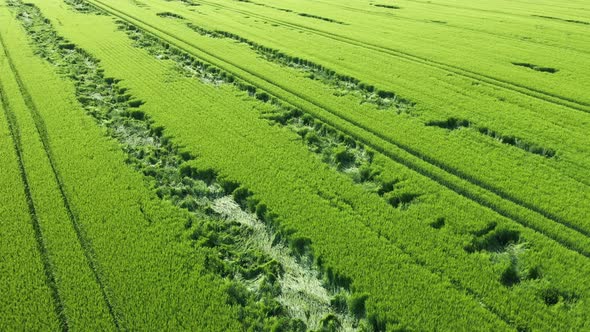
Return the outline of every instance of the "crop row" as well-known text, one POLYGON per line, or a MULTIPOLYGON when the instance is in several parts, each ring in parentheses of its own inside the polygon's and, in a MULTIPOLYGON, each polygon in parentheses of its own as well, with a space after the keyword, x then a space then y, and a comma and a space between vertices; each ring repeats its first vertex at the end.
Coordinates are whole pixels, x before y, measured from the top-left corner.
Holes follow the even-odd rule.
MULTIPOLYGON (((484 166, 495 171, 485 173, 488 183, 497 185, 506 180, 505 174, 511 174, 511 181, 516 185, 508 190, 516 192, 529 186, 521 179, 526 178, 528 182, 551 182, 547 179, 556 179, 553 184, 533 184, 546 188, 540 192, 536 190, 535 197, 550 209, 556 199, 545 196, 552 196, 553 188, 576 188, 570 195, 577 195, 585 189, 578 182, 589 184, 587 173, 582 170, 588 167, 587 151, 583 146, 587 114, 570 110, 474 80, 462 77, 446 71, 430 68, 386 55, 359 46, 349 45, 287 26, 275 26, 273 22, 228 11, 214 11, 215 7, 204 6, 202 12, 211 12, 207 19, 178 9, 190 22, 211 30, 222 29, 247 38, 294 56, 299 56, 372 84, 379 84, 382 88, 391 89, 418 104, 418 111, 432 121, 451 117, 466 118, 482 126, 490 128, 504 136, 515 136, 559 151, 559 161, 548 162, 527 158, 526 168, 514 161, 522 157, 515 149, 499 149, 507 152, 494 154, 488 152, 488 147, 495 143, 482 137, 474 139, 478 131, 469 131, 469 139, 479 141, 463 143, 463 134, 444 135, 444 132, 431 134, 428 130, 420 130, 404 140, 419 136, 412 144, 423 149, 457 168, 463 168, 466 163, 454 163, 466 155, 477 156, 477 170, 484 166), (437 156, 437 149, 427 149, 432 146, 439 146, 441 141, 449 145, 450 152, 456 151, 452 158, 448 151, 437 156), (306 33, 308 42, 300 41, 299 33, 306 33), (332 52, 324 52, 321 47, 329 48, 332 52), (549 171, 552 176, 544 177, 549 171), (266 33, 269 28, 274 33, 266 33), (264 24, 272 25, 265 28, 264 24)), ((407 128, 398 128, 404 120, 399 121, 381 114, 371 122, 382 123, 388 128, 387 135, 406 132, 407 128)), ((180 29, 160 22, 159 26, 185 39, 191 35, 180 29)), ((236 49, 236 59, 229 60, 240 64, 252 61, 236 49)), ((212 50, 217 49, 216 43, 203 42, 212 50)), ((563 77, 555 77, 555 86, 566 84, 558 83, 563 77)), ((173 9, 162 2, 160 8, 173 9)), ((543 65, 543 61, 526 60, 543 65)), ((506 66, 514 67, 509 61, 506 66)), ((311 93, 307 98, 315 98, 311 93)), ((323 95, 319 100, 327 100, 323 95)))
POLYGON ((233 183, 218 182, 210 171, 199 171, 187 165, 193 158, 189 153, 178 151, 163 134, 163 127, 151 127, 151 120, 141 111, 137 109, 142 103, 130 96, 126 89, 118 87, 116 79, 104 77, 97 60, 75 46, 64 48, 63 45, 72 45, 53 33, 50 24, 32 7, 26 16, 32 19, 27 26, 32 39, 45 41, 39 48, 39 53, 47 55, 46 59, 66 72, 75 82, 77 98, 89 114, 96 118, 97 122, 108 129, 109 134, 121 143, 121 147, 128 155, 128 163, 144 174, 159 197, 195 214, 186 226, 195 245, 211 249, 205 260, 205 267, 225 278, 231 278, 234 283, 227 289, 232 304, 243 307, 239 316, 245 328, 267 329, 271 327, 292 330, 305 330, 307 326, 315 328, 332 326, 357 327, 368 322, 361 319, 366 316, 363 297, 349 297, 340 289, 339 278, 332 273, 326 273, 326 279, 337 292, 331 297, 321 284, 311 266, 312 258, 306 256, 305 248, 295 242, 290 246, 297 249, 299 263, 295 261, 289 249, 280 249, 287 244, 276 240, 272 228, 272 214, 249 198, 246 190, 233 183), (297 316, 290 318, 290 314, 301 310, 288 301, 295 296, 289 287, 300 288, 309 287, 315 283, 316 287, 309 294, 298 292, 297 296, 306 298, 294 304, 309 308, 311 313, 298 312, 297 316), (249 221, 252 225, 242 219, 250 215, 238 209, 231 209, 232 199, 226 197, 232 193, 245 209, 248 205, 258 216, 268 222, 266 227, 255 218, 249 221), (307 285, 292 285, 299 276, 307 285), (316 299, 322 292, 326 293, 321 302, 315 303, 316 299), (341 312, 329 312, 334 304, 341 312), (265 237, 268 241, 260 243, 261 237, 265 237), (348 310, 355 316, 347 317, 348 310), (312 276, 303 279, 308 273, 312 276))
MULTIPOLYGON (((473 81, 473 84, 480 85, 482 82, 477 81, 473 81)), ((579 179, 579 175, 577 176, 573 176, 577 179, 581 181, 581 179, 579 179)), ((452 73, 452 75, 454 75, 457 73, 452 73)), ((500 99, 504 101, 504 98, 502 98, 500 99)), ((537 106, 540 107, 544 107, 542 106, 537 106)), ((240 38, 244 39, 241 37, 240 37, 240 38)), ((227 33, 230 34, 232 33, 227 33)), ((497 129, 496 131, 498 131, 497 129)), ((510 136, 509 134, 508 136, 510 136)), ((514 136, 513 134, 512 136, 514 136)), ((586 181, 585 183, 587 183, 586 181)), ((560 168, 561 170, 561 167, 560 168)))
POLYGON ((290 56, 278 50, 264 46, 229 32, 216 30, 209 30, 191 23, 187 23, 188 27, 202 35, 214 38, 228 38, 248 45, 259 54, 271 61, 294 68, 304 72, 308 78, 320 81, 338 90, 338 95, 341 96, 351 94, 360 99, 361 103, 368 103, 376 105, 380 109, 395 109, 398 114, 402 112, 408 112, 414 103, 404 99, 391 91, 377 89, 373 86, 365 83, 356 78, 338 73, 306 59, 290 56))
MULTIPOLYGON (((580 185, 566 178, 570 177, 588 185, 587 172, 582 171, 588 167, 583 137, 579 135, 587 129, 584 120, 587 114, 580 112, 572 112, 566 108, 533 99, 526 96, 454 74, 378 53, 360 46, 349 45, 287 26, 279 25, 255 15, 251 17, 229 11, 217 12, 211 7, 212 14, 202 20, 189 13, 184 16, 189 20, 211 30, 220 29, 237 33, 251 40, 262 42, 266 45, 312 59, 340 72, 348 73, 370 83, 378 82, 418 103, 425 115, 433 115, 428 120, 452 117, 467 118, 508 136, 522 137, 528 141, 548 146, 561 152, 560 162, 545 163, 532 160, 526 162, 527 167, 532 162, 539 165, 523 168, 514 161, 519 155, 515 153, 495 155, 480 152, 487 149, 481 144, 461 144, 461 135, 437 136, 433 141, 438 148, 441 139, 454 146, 448 150, 458 152, 452 157, 447 153, 437 157, 452 162, 464 154, 477 151, 480 159, 487 159, 476 167, 503 168, 502 172, 513 174, 514 183, 523 178, 532 178, 536 181, 557 180, 542 192, 543 196, 566 183, 556 178, 561 177, 572 183, 562 187, 573 188, 580 185), (544 176, 552 168, 563 174, 544 176), (333 52, 322 52, 319 45, 327 45, 333 52), (300 33, 306 33, 304 41, 297 37, 300 33), (274 33, 265 33, 270 28, 274 33), (569 134, 562 136, 565 129, 569 134), (244 24, 250 28, 243 29, 244 24), (265 28, 264 23, 271 25, 265 28)), ((504 181, 496 175, 489 183, 497 184, 504 181)), ((528 187, 526 183, 520 183, 510 191, 528 187)), ((554 78, 553 86, 566 86, 556 82, 564 77, 554 78)), ((396 133, 395 126, 388 122, 390 133, 396 133)), ((547 198, 544 203, 551 208, 553 198, 547 198)), ((516 59, 510 59, 505 64, 510 67, 516 59)), ((418 142, 428 139, 427 135, 422 135, 418 142)), ((543 65, 543 61, 526 60, 543 65)), ((580 193, 583 189, 577 187, 576 192, 580 193)), ((537 81, 532 77, 527 81, 537 81)), ((381 117, 381 121, 385 121, 387 117, 381 117)), ((535 197, 540 196, 537 190, 535 197)))
MULTIPOLYGON (((2 327, 8 329, 24 328, 37 329, 44 325, 52 329, 58 329, 59 323, 61 300, 55 286, 55 278, 50 266, 46 252, 46 247, 40 232, 39 222, 32 198, 29 182, 24 165, 20 131, 16 123, 14 114, 11 109, 0 77, 0 109, 3 115, 0 121, 0 130, 3 138, 0 143, 0 152, 3 156, 2 165, 3 192, 0 196, 4 199, 0 209, 1 217, 9 222, 3 223, 2 240, 0 250, 5 258, 0 266, 2 278, 2 315, 3 319, 2 327)), ((0 59, 4 59, 2 54, 0 59)), ((61 319, 63 325, 63 315, 61 319)))
MULTIPOLYGON (((551 166, 578 180, 587 178, 581 167, 577 172, 570 168, 569 162, 574 160, 579 164, 586 164, 588 159, 581 155, 583 148, 572 149, 583 145, 584 139, 578 135, 585 130, 584 120, 587 115, 580 112, 572 112, 563 107, 552 105, 488 85, 479 81, 461 77, 449 72, 438 70, 377 53, 359 46, 348 45, 297 29, 275 24, 271 21, 263 20, 257 16, 252 17, 228 11, 214 11, 215 7, 204 6, 202 12, 211 12, 207 19, 186 12, 184 16, 193 23, 207 27, 211 30, 220 29, 233 32, 284 52, 305 57, 314 61, 374 84, 378 82, 388 88, 395 87, 395 91, 420 104, 425 114, 439 113, 431 119, 438 119, 451 117, 466 118, 506 135, 520 137, 526 140, 549 146, 561 152, 565 151, 559 163, 544 163, 543 167, 551 166), (300 41, 299 33, 306 33, 306 41, 300 41), (569 130, 567 135, 561 135, 565 129, 569 130), (332 50, 326 53, 322 48, 332 50), (250 28, 244 29, 244 24, 250 28), (266 33, 270 29, 273 33, 266 33)), ((504 159, 500 160, 495 155, 487 163, 491 165, 500 164, 509 165, 504 159)), ((565 86, 564 75, 553 79, 553 86, 565 86)), ((454 149, 466 150, 482 147, 463 146, 456 144, 454 149)), ((512 58, 504 64, 510 67, 517 60, 512 58)), ((530 76, 526 82, 536 81, 537 77, 530 76)), ((543 64, 546 62, 525 59, 533 63, 543 64)), ((166 3, 161 1, 160 8, 166 8, 166 3)), ((536 179, 543 176, 536 174, 530 176, 536 179)), ((524 175, 514 174, 515 179, 524 175)), ((512 170, 519 167, 507 167, 512 170)), ((498 183, 498 178, 491 182, 498 183)), ((450 139, 457 139, 456 135, 450 139)))
MULTIPOLYGON (((280 224, 297 230, 297 234, 301 236, 303 243, 306 243, 305 237, 309 237, 316 259, 322 261, 321 265, 326 267, 326 274, 330 275, 337 271, 341 273, 347 271, 342 275, 349 275, 350 272, 354 271, 355 277, 350 276, 351 280, 353 280, 353 289, 358 289, 355 287, 360 287, 358 291, 367 291, 367 287, 372 284, 362 279, 369 279, 369 280, 377 278, 377 275, 373 273, 367 276, 359 276, 357 267, 359 262, 362 264, 366 264, 373 260, 365 258, 355 264, 350 262, 335 264, 334 260, 336 259, 341 260, 346 257, 341 254, 334 246, 345 246, 347 252, 352 252, 353 257, 359 257, 359 251, 361 247, 354 245, 352 246, 342 241, 342 235, 354 232, 359 234, 368 233, 358 237, 362 238, 354 241, 363 241, 368 240, 372 241, 376 240, 376 244, 379 252, 388 253, 388 255, 378 254, 380 260, 382 260, 384 267, 380 267, 379 270, 383 269, 387 270, 387 266, 391 264, 392 257, 399 257, 399 251, 382 240, 377 240, 376 234, 377 233, 367 232, 365 226, 353 221, 356 217, 355 215, 359 212, 349 211, 353 214, 348 217, 349 209, 346 205, 352 203, 348 203, 340 197, 332 197, 333 194, 331 189, 326 190, 326 188, 343 186, 347 182, 339 185, 337 179, 335 182, 334 176, 338 177, 337 173, 333 172, 333 170, 328 169, 326 170, 321 170, 322 174, 327 175, 332 179, 329 185, 318 187, 323 191, 321 194, 324 198, 320 199, 319 204, 322 205, 329 204, 327 209, 321 213, 321 208, 318 212, 317 203, 312 203, 311 206, 309 200, 314 198, 316 195, 312 196, 302 195, 304 193, 296 193, 297 197, 302 197, 303 201, 299 201, 299 198, 294 198, 292 202, 294 206, 288 206, 283 203, 281 205, 281 211, 279 212, 275 210, 276 202, 273 202, 272 205, 267 203, 266 198, 276 192, 277 187, 271 191, 263 190, 260 186, 256 189, 252 188, 255 193, 255 197, 268 206, 270 210, 276 212, 280 220, 280 224), (333 229, 337 230, 341 235, 329 237, 322 236, 324 231, 317 233, 317 227, 330 227, 330 225, 320 222, 323 220, 332 220, 339 223, 339 227, 333 229), (310 234, 310 227, 316 228, 315 234, 310 234), (307 219, 307 215, 311 214, 316 216, 311 219, 307 219), (283 209, 285 208, 289 208, 288 212, 283 209), (330 273, 328 268, 335 272, 330 273), (300 209, 305 206, 309 208, 300 209), (292 214, 296 211, 301 211, 294 214, 292 214), (327 241, 331 242, 328 244, 325 242, 327 241), (267 192, 267 194, 263 194, 263 192, 267 192), (309 223, 313 220, 313 224, 309 223), (303 229, 304 233, 300 233, 303 229), (305 218, 309 221, 304 221, 305 218), (289 216, 288 218, 284 216, 289 216)), ((242 112, 233 112, 238 117, 231 120, 225 116, 221 116, 218 112, 222 111, 219 109, 212 110, 210 105, 208 106, 209 110, 206 112, 198 108, 210 98, 205 95, 198 93, 189 94, 199 96, 196 104, 186 102, 181 99, 178 99, 179 95, 175 94, 173 95, 177 96, 173 99, 169 99, 170 96, 163 95, 161 100, 168 100, 167 103, 175 99, 178 104, 175 106, 162 104, 158 105, 154 99, 147 97, 150 95, 144 89, 147 87, 161 84, 161 81, 151 77, 152 75, 147 76, 143 78, 143 82, 140 87, 132 83, 133 78, 131 76, 122 74, 123 81, 133 85, 131 88, 135 95, 141 95, 146 102, 142 107, 146 113, 154 116, 154 120, 158 125, 162 124, 161 118, 162 114, 158 115, 157 109, 162 108, 171 110, 170 115, 172 115, 176 118, 182 118, 189 115, 194 122, 200 124, 198 128, 193 132, 197 133, 197 136, 193 135, 196 140, 197 145, 194 145, 179 137, 178 127, 177 127, 180 122, 176 121, 176 126, 174 122, 165 121, 165 126, 169 132, 173 133, 177 139, 185 145, 192 150, 196 147, 197 151, 202 150, 198 154, 200 158, 193 162, 201 167, 196 167, 196 169, 207 169, 206 165, 217 158, 206 158, 203 154, 202 149, 219 149, 219 143, 215 144, 214 142, 219 142, 219 135, 227 135, 220 141, 229 142, 224 149, 230 148, 235 145, 237 149, 239 147, 242 155, 245 151, 249 151, 258 155, 256 163, 249 167, 242 167, 242 171, 246 173, 268 169, 268 171, 273 172, 280 168, 288 167, 292 171, 286 172, 289 174, 287 178, 283 179, 279 178, 273 181, 280 181, 281 184, 285 184, 291 181, 293 176, 297 176, 297 174, 292 170, 294 165, 292 163, 282 162, 270 168, 262 167, 253 167, 264 163, 269 166, 267 158, 274 158, 273 155, 276 155, 277 151, 271 154, 264 152, 266 151, 270 152, 270 146, 263 151, 246 148, 243 144, 251 144, 244 141, 235 141, 236 136, 232 137, 232 133, 236 129, 236 125, 240 123, 242 117, 248 114, 239 114, 242 112), (211 122, 214 123, 221 120, 227 128, 223 132, 217 133, 211 132, 211 122), (206 122, 201 121, 195 118, 205 113, 209 113, 210 120, 206 122), (191 110, 191 112, 184 115, 179 112, 186 107, 181 105, 187 105, 187 111, 191 110), (212 117, 210 113, 215 111, 216 115, 212 117), (198 99, 206 99, 199 102, 198 99)), ((417 268, 410 265, 406 266, 405 264, 409 261, 407 258, 402 258, 404 263, 403 268, 398 268, 398 273, 387 278, 394 278, 390 281, 381 281, 387 284, 399 279, 399 285, 406 285, 410 279, 432 278, 427 275, 422 268, 417 268), (407 269, 413 272, 411 274, 414 276, 408 279, 409 275, 407 269)), ((117 45, 116 49, 125 51, 127 55, 135 54, 135 56, 129 57, 134 59, 136 61, 141 61, 141 66, 147 66, 144 68, 149 68, 149 73, 157 73, 162 70, 157 70, 155 66, 161 66, 160 61, 168 62, 170 60, 159 60, 153 59, 157 56, 163 59, 171 59, 170 53, 161 52, 157 54, 154 51, 150 59, 147 63, 143 56, 136 57, 138 56, 136 55, 148 53, 146 52, 133 51, 126 50, 121 47, 117 38, 115 38, 117 45)), ((384 315, 390 323, 396 318, 390 314, 393 312, 400 312, 403 321, 407 322, 408 313, 406 309, 402 310, 396 304, 394 308, 381 310, 381 305, 379 311, 375 311, 374 306, 376 302, 375 298, 379 298, 383 297, 390 298, 391 295, 387 294, 379 294, 379 292, 371 291, 367 301, 367 306, 370 312, 378 312, 379 316, 384 315)), ((313 162, 313 157, 311 161, 305 149, 296 148, 292 151, 293 145, 292 143, 286 145, 290 147, 287 149, 282 148, 278 149, 278 153, 285 156, 279 159, 286 161, 292 158, 285 158, 287 154, 295 153, 299 156, 294 160, 300 160, 304 165, 309 164, 310 161, 313 162)), ((270 127, 263 121, 255 120, 260 123, 256 125, 258 129, 252 131, 256 136, 265 135, 270 127)), ((152 53, 152 45, 139 38, 134 38, 133 44, 141 45, 145 45, 148 52, 152 53)), ((396 299, 399 295, 404 302, 409 298, 408 295, 403 295, 407 291, 402 291, 401 289, 395 288, 393 291, 397 294, 396 299)), ((460 304, 467 299, 467 298, 454 291, 452 292, 454 301, 460 300, 460 304)), ((140 64, 135 64, 134 61, 126 61, 123 65, 132 67, 128 70, 131 70, 140 64)), ((239 175, 240 181, 244 180, 248 181, 248 188, 251 188, 253 177, 246 178, 239 175)), ((275 137, 280 140, 281 143, 287 142, 288 138, 283 133, 275 137)), ((229 176, 227 172, 229 164, 227 164, 221 168, 225 176, 229 176)), ((389 206, 377 196, 378 201, 382 204, 381 208, 389 206)), ((360 204, 353 199, 352 202, 356 211, 358 209, 357 204, 360 204)), ((111 61, 106 58, 101 59, 101 63, 105 64, 111 61)), ((261 101, 256 101, 252 97, 252 103, 265 105, 265 103, 261 103, 261 101)), ((306 173, 312 169, 314 169, 314 167, 305 166, 305 171, 306 173)), ((435 286, 436 292, 444 291, 442 290, 446 288, 439 288, 439 286, 435 286)), ((187 81, 183 79, 172 85, 182 84, 187 81)), ((223 93, 223 91, 228 91, 227 88, 220 87, 219 93, 223 93)), ((377 255, 377 252, 371 249, 371 256, 377 255)), ((220 168, 213 165, 207 165, 216 170, 220 168)), ((467 311, 474 310, 480 310, 476 307, 472 307, 467 311)), ((321 178, 313 175, 312 179, 318 180, 321 178)), ((175 88, 173 87, 166 91, 174 92, 175 88)), ((216 99, 224 100, 227 98, 221 98, 217 95, 216 99)), ((367 220, 369 216, 362 216, 363 220, 367 220)), ((86 43, 85 46, 91 47, 92 43, 86 43)), ((195 63, 195 59, 189 59, 191 63, 195 63)), ((186 72, 200 72, 198 70, 186 71, 186 72)), ((276 198, 286 197, 278 194, 276 198)), ((96 52, 97 48, 92 48, 92 52, 96 52)), ((178 89, 185 90, 181 86, 177 86, 178 89)), ((364 255, 367 255, 366 250, 362 250, 364 255)), ((200 79, 195 80, 198 86, 200 79)), ((259 139, 253 139, 253 142, 257 142, 259 139)), ((305 193, 309 193, 308 189, 305 189, 305 193)), ((232 100, 236 100, 235 96, 230 99, 232 100)), ((135 29, 130 30, 135 34, 135 29)), ((256 96, 256 90, 252 93, 256 96)), ((127 70, 123 69, 122 72, 127 72, 127 70)), ((271 139, 268 141, 272 142, 275 139, 271 139)), ((84 41, 77 40, 76 43, 84 41)), ((228 153, 221 150, 219 152, 228 153)), ((351 199, 348 196, 346 200, 351 199)), ((170 47, 171 52, 174 50, 170 47)), ((118 57, 121 58, 129 58, 127 57, 118 57)), ((116 69, 115 71, 121 70, 122 69, 116 69)), ((194 86, 194 84, 190 84, 190 86, 194 86)), ((219 105, 224 107, 227 105, 219 105)), ((440 299, 435 300, 440 302, 440 299)), ((445 292, 451 290, 444 290, 445 292)), ((270 184, 265 181, 264 183, 270 184)), ((215 89, 213 86, 211 89, 215 89)), ((238 161, 241 159, 235 159, 238 161)), ((411 305, 414 307, 417 305, 411 305)), ((316 187, 315 183, 313 186, 316 187)), ((352 191, 350 194, 353 195, 352 191)), ((232 94, 236 92, 231 92, 232 94)))
MULTIPOLYGON (((35 51, 60 49, 50 55, 54 61, 61 55, 73 55, 75 48, 54 34, 33 5, 24 5, 19 1, 11 3, 14 15, 20 19, 24 29, 10 16, 6 7, 0 9, 3 19, 2 36, 11 56, 12 70, 3 70, 6 76, 17 71, 23 85, 19 86, 17 79, 3 80, 10 108, 14 110, 23 139, 23 155, 42 236, 46 244, 50 270, 55 274, 56 289, 63 304, 63 310, 56 309, 62 316, 62 329, 95 328, 100 330, 185 328, 215 330, 237 330, 237 311, 226 302, 228 296, 222 290, 229 285, 203 268, 200 262, 205 259, 206 250, 192 247, 185 226, 188 215, 163 203, 145 188, 144 181, 123 163, 124 159, 113 142, 103 138, 103 134, 80 109, 74 97, 74 86, 56 76, 54 69, 64 75, 75 74, 64 62, 46 63, 37 58, 27 44, 26 29, 42 28, 34 32, 49 44, 39 47, 41 39, 33 40, 35 51), (93 275, 66 209, 61 192, 65 196, 85 238, 93 248, 92 256, 100 270, 100 276, 117 320, 115 324, 101 293, 99 284, 93 275), (31 111, 33 105, 43 123, 45 130, 39 131, 31 111), (48 156, 52 158, 64 189, 60 192, 48 156), (172 302, 161 301, 170 297, 188 305, 179 308, 172 302), (40 132, 46 135, 51 153, 44 149, 40 132), (180 276, 177 269, 182 266, 184 273, 180 276), (193 310, 200 314, 195 318, 193 310)), ((40 330, 56 324, 39 316, 39 325, 46 324, 40 330)))
MULTIPOLYGON (((355 78, 343 75, 308 60, 290 56, 276 49, 272 49, 232 33, 224 31, 208 30, 191 23, 186 23, 189 27, 202 35, 217 38, 229 38, 248 45, 259 54, 271 61, 297 69, 305 73, 306 77, 317 80, 338 90, 337 95, 342 96, 352 94, 361 99, 361 103, 371 103, 377 105, 379 109, 396 108, 398 114, 403 112, 410 113, 414 103, 404 99, 389 91, 375 91, 375 87, 362 82, 355 78)), ((505 144, 512 145, 529 152, 547 157, 552 157, 557 153, 552 149, 544 148, 535 143, 531 143, 516 137, 504 135, 485 127, 476 127, 480 133, 498 140, 505 144)), ((473 127, 472 123, 467 120, 459 120, 451 118, 446 121, 431 121, 426 123, 427 126, 436 126, 447 129, 457 129, 461 127, 473 127)))
MULTIPOLYGON (((504 234, 504 231, 501 229, 495 230, 493 227, 486 232, 479 235, 482 236, 489 236, 491 242, 495 241, 494 239, 502 238, 501 234, 504 234), (488 232, 492 232, 489 235, 488 232)), ((186 58, 185 55, 186 65, 184 62, 182 67, 187 66, 191 63, 194 63, 195 59, 186 58)), ((513 242, 510 237, 509 239, 503 242, 502 246, 506 246, 513 242)), ((438 220, 432 224, 435 226, 440 227, 440 221, 438 220)), ((254 96, 258 95, 255 89, 254 91, 251 91, 251 94, 254 96)), ((522 276, 521 279, 524 280, 528 278, 527 276, 522 276)), ((482 245, 481 248, 487 248, 487 245, 482 245)), ((182 53, 177 55, 180 57, 183 57, 182 53)), ((132 38, 137 41, 139 38, 132 38)), ((258 98, 262 100, 267 98, 258 98)), ((141 41, 137 44, 141 45, 141 41)), ((226 78, 227 76, 225 73, 224 75, 226 78)), ((475 246, 478 248, 481 246, 475 246)), ((515 240, 518 241, 518 238, 515 240)), ((135 29, 132 30, 136 31, 135 29)))
POLYGON ((444 61, 426 57, 415 51, 408 51, 401 47, 394 47, 390 46, 387 39, 379 38, 359 38, 360 33, 366 33, 365 29, 359 29, 354 33, 345 34, 342 29, 337 30, 324 26, 312 25, 284 17, 273 17, 268 14, 242 9, 233 4, 204 0, 200 3, 251 17, 255 17, 271 23, 303 31, 347 44, 359 46, 380 53, 418 63, 424 66, 446 71, 453 74, 472 79, 487 84, 548 102, 564 106, 577 111, 590 112, 590 108, 587 102, 568 96, 564 90, 557 92, 547 86, 543 89, 527 85, 525 80, 520 79, 514 74, 501 77, 484 73, 478 68, 471 68, 465 64, 459 65, 448 60, 444 61))
MULTIPOLYGON (((583 235, 584 227, 577 225, 580 221, 575 221, 564 220, 543 209, 526 202, 515 196, 497 188, 496 184, 492 185, 468 174, 462 170, 442 163, 438 160, 428 156, 407 144, 394 140, 387 134, 382 134, 381 130, 375 131, 376 123, 366 124, 366 120, 360 119, 357 115, 345 112, 325 106, 325 102, 319 102, 307 99, 307 96, 282 83, 277 83, 272 79, 260 76, 242 65, 238 65, 218 58, 207 60, 222 68, 229 68, 238 77, 246 78, 257 86, 265 88, 269 95, 276 95, 327 123, 368 145, 374 149, 451 189, 522 224, 535 229, 573 249, 582 253, 587 253, 586 244, 589 240, 583 235)), ((182 38, 167 34, 165 40, 174 40, 209 57, 211 53, 188 42, 182 38)), ((166 34, 164 30, 155 27, 157 34, 166 34)), ((313 94, 321 96, 322 91, 315 89, 313 94)), ((155 29, 147 24, 146 28, 155 29)), ((140 21, 142 25, 146 25, 145 21, 140 21)), ((570 208, 567 213, 574 213, 570 208)), ((367 117, 368 113, 362 116, 367 117)))

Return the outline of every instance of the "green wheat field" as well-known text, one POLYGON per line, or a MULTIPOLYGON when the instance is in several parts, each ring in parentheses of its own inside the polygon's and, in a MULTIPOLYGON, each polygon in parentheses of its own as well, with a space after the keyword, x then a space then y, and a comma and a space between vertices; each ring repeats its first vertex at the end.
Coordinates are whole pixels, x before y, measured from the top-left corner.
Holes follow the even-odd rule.
POLYGON ((0 0, 0 331, 590 331, 590 2, 585 0, 0 0))

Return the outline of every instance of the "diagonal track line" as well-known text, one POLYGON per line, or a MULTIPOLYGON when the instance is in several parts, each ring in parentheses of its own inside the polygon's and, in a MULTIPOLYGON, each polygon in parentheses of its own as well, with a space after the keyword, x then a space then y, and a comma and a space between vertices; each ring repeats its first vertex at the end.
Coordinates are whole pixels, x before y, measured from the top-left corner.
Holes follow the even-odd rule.
POLYGON ((99 286, 103 298, 107 306, 115 327, 120 330, 120 320, 109 295, 99 267, 95 258, 96 256, 90 242, 86 237, 78 220, 71 207, 72 206, 65 192, 63 182, 56 166, 51 148, 47 131, 44 121, 37 109, 17 70, 14 65, 1 35, 0 36, 0 45, 3 49, 8 63, 13 73, 22 96, 28 109, 31 113, 38 133, 41 139, 45 152, 50 164, 53 174, 58 186, 63 203, 72 224, 78 240, 83 250, 86 259, 93 274, 95 280, 99 286))
POLYGON ((310 107, 328 112, 346 124, 339 124, 320 114, 313 114, 317 118, 354 137, 364 144, 372 148, 398 163, 403 165, 466 198, 482 206, 490 209, 502 216, 551 238, 565 247, 586 257, 590 257, 590 232, 571 222, 562 220, 551 214, 510 195, 426 156, 381 134, 374 132, 366 126, 356 121, 325 107, 319 103, 308 100, 298 92, 283 86, 269 79, 261 77, 247 68, 224 60, 189 41, 173 35, 162 29, 110 6, 99 0, 88 0, 88 2, 133 25, 141 24, 145 33, 164 40, 179 49, 202 59, 194 50, 198 50, 216 61, 206 60, 233 74, 244 81, 260 87, 260 79, 280 92, 297 98, 296 102, 288 101, 283 96, 267 91, 271 95, 296 107, 309 110, 310 107), (394 153, 384 146, 390 145, 402 151, 402 155, 394 153), (249 75, 256 79, 247 78, 242 74, 236 73, 236 69, 249 75), (350 129, 351 126, 364 131, 360 132, 350 129), (145 27, 158 32, 146 31, 145 27), (227 69, 228 65, 235 69, 227 69), (520 210, 515 213, 514 208, 520 210), (164 34, 165 38, 158 34, 164 34), (555 233, 556 228, 559 234, 555 233), (374 143, 379 140, 379 144, 374 143))
POLYGON ((590 113, 590 103, 579 101, 571 98, 529 87, 497 78, 453 65, 447 64, 422 57, 407 52, 352 38, 330 33, 322 30, 266 16, 249 11, 242 10, 203 0, 199 2, 215 7, 263 19, 281 25, 309 32, 327 38, 363 48, 368 49, 384 54, 400 58, 415 63, 424 65, 482 82, 486 84, 521 94, 550 103, 565 107, 569 109, 586 113, 590 113))
POLYGON ((69 331, 67 315, 65 313, 63 301, 60 296, 47 247, 40 225, 30 187, 26 168, 23 161, 22 145, 20 132, 16 118, 10 107, 2 86, 2 82, 0 80, 0 101, 5 112, 11 137, 13 141, 15 151, 17 156, 19 171, 23 185, 29 212, 33 227, 38 251, 40 252, 41 259, 46 279, 46 283, 49 287, 54 306, 54 310, 60 325, 62 331, 69 331))

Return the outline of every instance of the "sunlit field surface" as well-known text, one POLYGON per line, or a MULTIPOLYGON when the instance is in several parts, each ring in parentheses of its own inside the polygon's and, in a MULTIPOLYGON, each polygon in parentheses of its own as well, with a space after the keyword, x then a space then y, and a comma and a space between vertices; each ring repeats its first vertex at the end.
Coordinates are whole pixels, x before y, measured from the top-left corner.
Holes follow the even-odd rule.
POLYGON ((582 0, 481 0, 0 0, 0 331, 590 331, 590 3, 582 0))

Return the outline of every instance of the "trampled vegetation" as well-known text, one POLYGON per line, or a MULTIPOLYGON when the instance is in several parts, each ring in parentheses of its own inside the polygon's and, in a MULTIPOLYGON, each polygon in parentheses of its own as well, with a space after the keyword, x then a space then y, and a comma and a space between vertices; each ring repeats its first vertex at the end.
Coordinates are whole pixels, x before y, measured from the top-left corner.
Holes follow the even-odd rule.
POLYGON ((446 0, 414 1, 136 0, 0 0, 0 169, 1 271, 0 330, 308 331, 557 331, 590 329, 590 145, 590 96, 588 5, 582 1, 531 3, 496 0, 485 3, 446 0))

